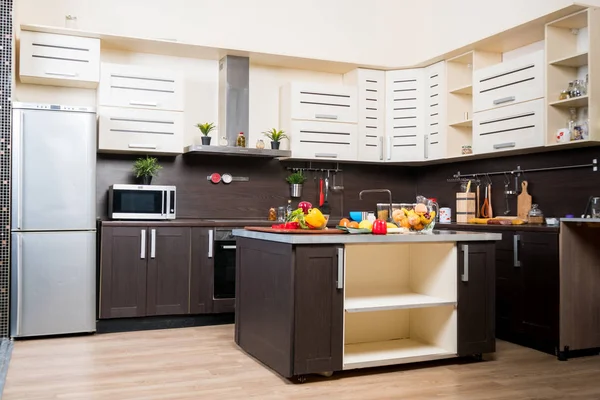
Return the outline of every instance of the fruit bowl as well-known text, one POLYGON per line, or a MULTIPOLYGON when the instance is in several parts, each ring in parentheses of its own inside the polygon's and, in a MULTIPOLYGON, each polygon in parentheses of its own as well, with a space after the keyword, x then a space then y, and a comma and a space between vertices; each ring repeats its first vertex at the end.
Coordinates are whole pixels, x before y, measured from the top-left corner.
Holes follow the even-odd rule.
POLYGON ((402 229, 408 232, 428 233, 432 231, 435 225, 435 212, 432 208, 422 203, 403 203, 401 207, 393 211, 392 217, 394 222, 402 229))

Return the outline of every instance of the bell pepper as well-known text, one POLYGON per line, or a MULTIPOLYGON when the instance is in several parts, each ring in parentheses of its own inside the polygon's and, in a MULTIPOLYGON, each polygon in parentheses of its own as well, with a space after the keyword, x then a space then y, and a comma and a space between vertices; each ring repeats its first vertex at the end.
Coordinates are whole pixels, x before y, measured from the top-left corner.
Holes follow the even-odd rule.
POLYGON ((272 225, 272 228, 275 229, 298 229, 300 228, 300 224, 297 222, 285 222, 287 223, 280 224, 276 224, 272 225))
POLYGON ((387 222, 383 220, 376 220, 373 222, 372 229, 372 233, 375 235, 386 235, 387 233, 387 222))
POLYGON ((303 201, 298 204, 298 208, 302 209, 303 213, 306 215, 312 207, 312 205, 310 202, 306 201, 303 201))
POLYGON ((325 227, 327 221, 319 209, 315 208, 311 208, 308 213, 305 217, 305 221, 310 229, 321 229, 325 227))

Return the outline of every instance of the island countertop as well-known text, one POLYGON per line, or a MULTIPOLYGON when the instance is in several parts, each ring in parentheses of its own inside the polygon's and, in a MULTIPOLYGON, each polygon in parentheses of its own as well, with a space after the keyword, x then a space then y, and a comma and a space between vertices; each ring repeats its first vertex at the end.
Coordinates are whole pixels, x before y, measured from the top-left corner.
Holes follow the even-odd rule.
POLYGON ((245 230, 243 229, 235 229, 231 232, 234 236, 290 244, 338 244, 369 243, 429 243, 475 241, 496 241, 502 239, 502 235, 498 233, 458 231, 434 231, 429 234, 394 234, 382 235, 360 234, 291 234, 269 233, 245 230))

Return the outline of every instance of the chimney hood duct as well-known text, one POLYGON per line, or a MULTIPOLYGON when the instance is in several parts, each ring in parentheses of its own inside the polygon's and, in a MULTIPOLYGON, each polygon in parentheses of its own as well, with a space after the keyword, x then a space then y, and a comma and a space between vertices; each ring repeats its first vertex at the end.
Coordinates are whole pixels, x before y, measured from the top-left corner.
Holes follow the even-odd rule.
POLYGON ((249 146, 248 140, 249 120, 249 57, 233 56, 229 55, 222 58, 219 62, 219 123, 218 127, 219 137, 225 136, 228 142, 228 146, 235 146, 238 135, 242 131, 246 139, 246 146, 249 146))

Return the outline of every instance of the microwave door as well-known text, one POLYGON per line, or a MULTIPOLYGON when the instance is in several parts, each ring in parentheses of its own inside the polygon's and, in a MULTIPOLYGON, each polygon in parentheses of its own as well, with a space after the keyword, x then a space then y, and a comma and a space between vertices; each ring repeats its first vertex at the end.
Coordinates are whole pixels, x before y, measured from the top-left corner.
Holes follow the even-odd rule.
POLYGON ((152 219, 164 219, 163 211, 164 207, 163 200, 164 202, 163 190, 158 189, 154 190, 121 190, 113 190, 112 213, 112 219, 135 219, 139 220, 152 219))

